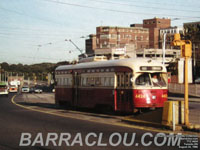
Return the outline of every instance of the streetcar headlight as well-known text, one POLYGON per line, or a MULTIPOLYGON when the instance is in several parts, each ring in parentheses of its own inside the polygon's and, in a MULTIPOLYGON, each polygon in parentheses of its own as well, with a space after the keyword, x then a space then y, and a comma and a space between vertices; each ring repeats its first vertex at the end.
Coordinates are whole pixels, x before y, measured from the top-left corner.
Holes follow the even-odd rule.
POLYGON ((152 103, 150 101, 150 97, 148 95, 146 98, 146 103, 148 104, 152 103))
POLYGON ((153 97, 152 95, 152 99, 155 100, 156 98, 155 94, 153 97))

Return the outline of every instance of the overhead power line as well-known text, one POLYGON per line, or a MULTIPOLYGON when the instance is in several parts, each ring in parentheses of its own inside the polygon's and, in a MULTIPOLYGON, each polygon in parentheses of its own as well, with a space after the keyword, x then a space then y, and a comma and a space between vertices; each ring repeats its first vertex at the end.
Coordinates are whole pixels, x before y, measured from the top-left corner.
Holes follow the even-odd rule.
POLYGON ((122 3, 108 1, 98 0, 89 0, 92 1, 99 2, 100 3, 115 4, 123 6, 129 6, 133 7, 146 8, 150 9, 163 10, 177 11, 182 12, 200 12, 200 11, 194 10, 184 10, 186 9, 182 10, 169 8, 164 7, 166 8, 160 7, 149 6, 139 5, 134 4, 122 3))
POLYGON ((30 18, 33 19, 41 20, 41 21, 53 23, 57 24, 59 23, 49 20, 45 19, 30 15, 25 14, 21 12, 14 10, 1 7, 0 6, 0 10, 6 11, 12 13, 19 15, 25 16, 30 18))
POLYGON ((199 7, 195 5, 196 6, 194 6, 187 4, 188 5, 181 4, 177 4, 177 3, 175 0, 173 4, 173 2, 168 3, 161 1, 163 2, 155 2, 151 1, 147 0, 149 1, 134 0, 127 0, 132 3, 138 2, 141 3, 152 4, 166 6, 166 5, 170 6, 174 5, 182 7, 187 7, 187 9, 189 5, 190 6, 194 8, 199 8, 199 7))
POLYGON ((163 16, 179 17, 180 18, 191 18, 195 19, 193 18, 199 19, 200 17, 194 16, 195 17, 189 16, 174 15, 170 14, 161 14, 145 13, 139 12, 127 11, 119 10, 104 8, 97 7, 84 5, 71 3, 66 2, 62 2, 53 0, 42 0, 44 1, 54 3, 66 5, 79 7, 93 9, 103 10, 108 11, 121 13, 136 14, 146 15, 163 16))

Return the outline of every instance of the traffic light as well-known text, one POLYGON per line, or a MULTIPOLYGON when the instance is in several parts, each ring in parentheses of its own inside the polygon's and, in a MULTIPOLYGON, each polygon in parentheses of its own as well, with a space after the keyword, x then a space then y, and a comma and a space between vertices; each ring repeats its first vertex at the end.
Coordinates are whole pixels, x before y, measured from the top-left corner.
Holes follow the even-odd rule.
POLYGON ((187 40, 181 40, 180 34, 175 34, 174 36, 173 45, 176 46, 180 46, 181 50, 181 56, 184 57, 191 57, 192 55, 192 46, 191 41, 187 40))
POLYGON ((185 57, 191 57, 192 55, 192 49, 191 42, 189 41, 185 41, 185 43, 186 44, 182 45, 182 56, 185 57))

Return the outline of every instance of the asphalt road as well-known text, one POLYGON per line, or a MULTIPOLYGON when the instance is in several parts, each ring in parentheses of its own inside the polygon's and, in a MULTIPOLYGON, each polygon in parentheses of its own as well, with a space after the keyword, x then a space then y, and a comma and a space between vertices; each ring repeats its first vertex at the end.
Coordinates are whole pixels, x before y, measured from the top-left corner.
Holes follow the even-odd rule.
MULTIPOLYGON (((81 120, 70 118, 65 118, 42 113, 24 109, 15 105, 11 102, 12 94, 8 97, 0 97, 0 150, 17 150, 30 149, 45 150, 54 149, 87 150, 91 149, 95 150, 102 149, 113 149, 118 150, 131 149, 146 149, 150 150, 163 149, 179 149, 179 146, 167 146, 169 141, 168 137, 156 137, 157 132, 146 131, 138 129, 117 126, 81 120), (31 145, 27 142, 29 142, 35 146, 19 146, 22 134, 23 133, 29 133, 31 136, 31 139, 22 141, 23 144, 31 145), (65 142, 61 142, 61 146, 54 146, 59 144, 59 140, 62 133, 65 133, 69 141, 67 144, 65 142), (53 142, 46 143, 47 137, 49 133, 53 133, 50 138, 56 137, 58 134, 58 139, 53 142), (124 142, 130 143, 132 139, 134 140, 134 144, 131 144, 131 146, 124 146, 123 141, 126 134, 127 132, 128 138, 124 142), (86 137, 89 137, 88 143, 92 144, 94 146, 88 146, 86 141, 86 137), (135 140, 132 137, 132 133, 136 134, 135 140), (143 146, 143 143, 150 144, 149 146, 143 146), (122 141, 118 143, 120 137, 122 137, 122 141), (41 146, 43 143, 49 146, 41 146), (142 137, 145 137, 143 142, 142 142, 142 137), (162 146, 157 146, 160 142, 162 146), (150 137, 152 133, 153 137, 150 137), (116 144, 118 146, 113 146, 116 144), (92 132, 92 134, 88 135, 92 132), (164 141, 166 138, 166 142, 164 141), (81 147, 81 143, 83 144, 81 147), (103 146, 96 146, 101 145, 103 146), (107 146, 104 145, 107 144, 107 146)), ((186 140, 182 140, 181 145, 182 147, 186 142, 187 144, 186 140)), ((192 139, 194 140, 197 139, 196 145, 200 143, 200 140, 196 138, 192 139)), ((28 138, 25 135, 24 139, 28 138)))

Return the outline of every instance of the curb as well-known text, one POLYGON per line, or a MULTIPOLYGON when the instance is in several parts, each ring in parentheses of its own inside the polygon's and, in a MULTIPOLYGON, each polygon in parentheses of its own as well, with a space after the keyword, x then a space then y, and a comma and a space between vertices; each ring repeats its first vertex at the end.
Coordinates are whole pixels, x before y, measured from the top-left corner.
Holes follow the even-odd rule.
MULTIPOLYGON (((168 97, 168 100, 183 101, 184 101, 184 98, 170 97, 168 97)), ((189 98, 189 102, 195 102, 200 103, 200 98, 189 98)))
POLYGON ((185 131, 198 132, 200 133, 200 125, 196 124, 192 124, 188 126, 183 126, 183 130, 185 131))
POLYGON ((142 126, 151 127, 163 129, 171 129, 171 126, 159 124, 160 123, 156 123, 145 121, 134 119, 130 118, 132 119, 128 118, 121 119, 122 122, 125 122, 131 124, 142 126))
MULTIPOLYGON (((172 125, 165 125, 157 123, 150 122, 146 121, 139 120, 130 118, 125 118, 120 120, 123 122, 125 122, 129 124, 142 126, 146 127, 150 127, 164 129, 172 130, 173 129, 172 125)), ((198 124, 194 125, 190 125, 188 126, 180 125, 176 125, 176 131, 182 131, 180 130, 185 131, 196 132, 200 132, 200 125, 196 125, 198 124)))

